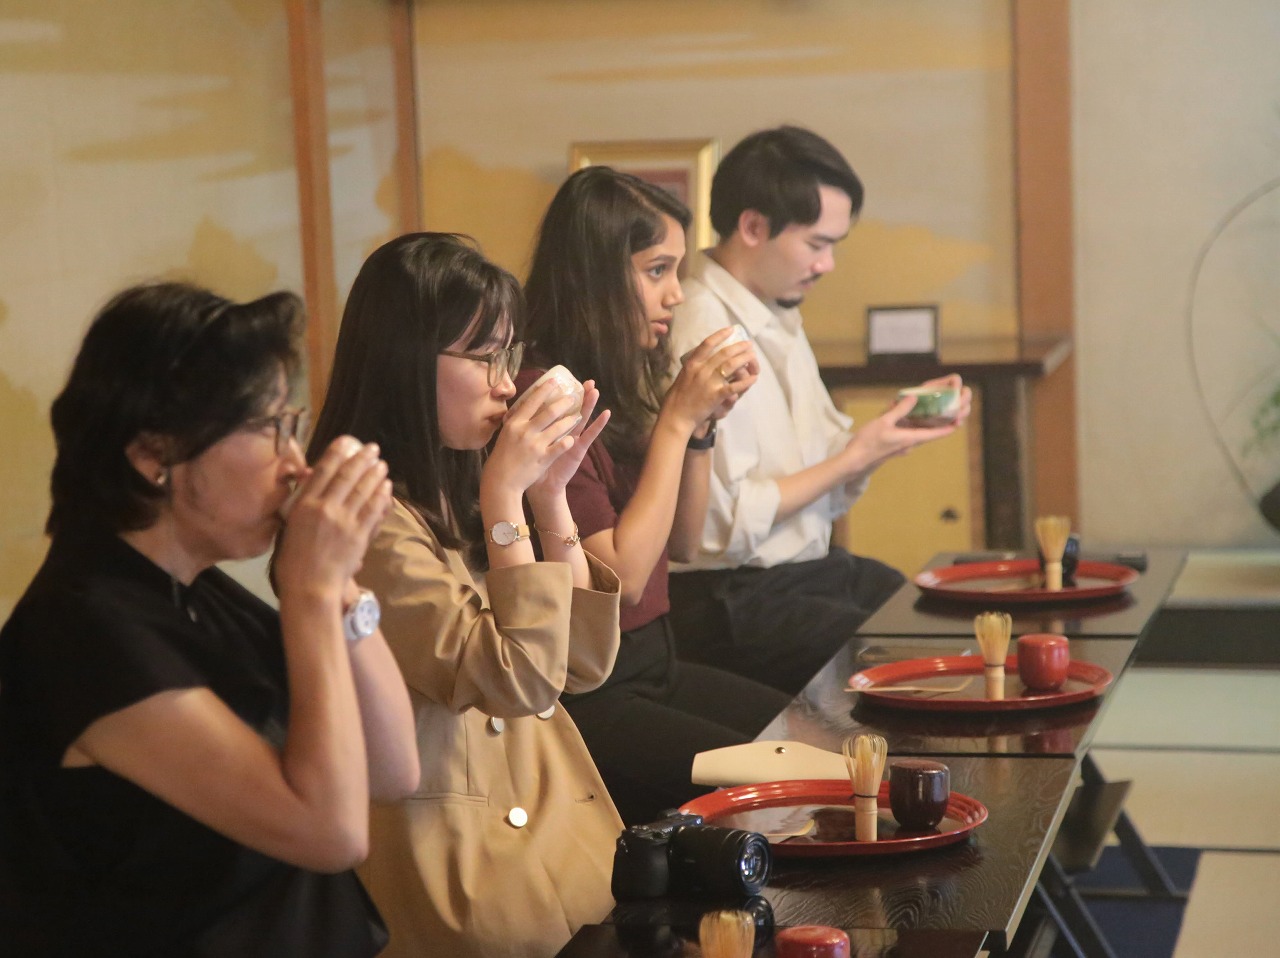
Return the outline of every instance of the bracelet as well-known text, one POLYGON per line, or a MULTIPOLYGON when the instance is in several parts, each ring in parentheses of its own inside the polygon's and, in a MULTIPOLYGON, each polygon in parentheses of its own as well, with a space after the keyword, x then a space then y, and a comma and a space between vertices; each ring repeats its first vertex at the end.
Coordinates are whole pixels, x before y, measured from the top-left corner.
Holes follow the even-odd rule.
POLYGON ((700 451, 709 449, 713 447, 715 442, 717 427, 717 420, 711 418, 709 427, 705 436, 699 438, 691 436, 687 444, 687 449, 700 451))
POLYGON ((580 536, 575 522, 573 525, 573 533, 567 536, 561 533, 545 529, 535 526, 536 531, 544 535, 550 536, 561 540, 566 547, 571 547, 580 543, 580 536))

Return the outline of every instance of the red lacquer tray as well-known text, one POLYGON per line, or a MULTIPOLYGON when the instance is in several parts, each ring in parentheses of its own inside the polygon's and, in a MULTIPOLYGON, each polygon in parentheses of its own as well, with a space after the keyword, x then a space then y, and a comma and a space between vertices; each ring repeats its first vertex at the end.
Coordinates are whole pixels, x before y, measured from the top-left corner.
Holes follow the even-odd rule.
POLYGON ((889 783, 882 781, 879 793, 878 841, 861 843, 853 838, 853 798, 849 779, 779 781, 726 788, 699 797, 683 805, 679 811, 700 814, 706 824, 754 831, 767 835, 796 830, 798 824, 814 821, 815 825, 807 834, 769 840, 774 854, 783 857, 855 856, 890 855, 913 852, 960 842, 989 816, 982 802, 952 791, 944 818, 933 830, 905 830, 895 822, 889 809, 889 783))
POLYGON ((984 663, 980 655, 915 659, 875 666, 856 673, 850 679, 847 688, 878 704, 912 710, 987 711, 1011 711, 1050 708, 1087 700, 1101 695, 1114 679, 1109 670, 1092 663, 1076 660, 1070 661, 1067 680, 1059 690, 1051 692, 1028 691, 1017 674, 1017 656, 1009 656, 1006 662, 1005 699, 985 699, 984 663), (946 689, 965 677, 972 677, 967 686, 959 691, 894 691, 892 685, 931 686, 946 689))
POLYGON ((999 561, 968 563, 936 568, 919 573, 913 581, 925 594, 942 599, 991 603, 998 606, 1015 603, 1058 603, 1101 598, 1119 594, 1140 576, 1138 572, 1126 566, 1103 562, 1080 560, 1075 575, 1076 586, 1065 586, 1061 591, 1051 591, 1040 585, 1040 568, 1037 559, 1016 559, 999 561))

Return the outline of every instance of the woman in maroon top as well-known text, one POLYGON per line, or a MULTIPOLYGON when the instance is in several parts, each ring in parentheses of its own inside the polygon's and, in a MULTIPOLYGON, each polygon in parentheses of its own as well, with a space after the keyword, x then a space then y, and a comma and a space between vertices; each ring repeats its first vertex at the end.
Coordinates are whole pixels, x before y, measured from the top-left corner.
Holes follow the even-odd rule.
MULTIPOLYGON (((668 556, 692 557, 705 517, 715 423, 756 380, 758 369, 750 342, 725 343, 731 331, 717 331, 689 354, 679 375, 663 394, 672 308, 682 300, 676 269, 684 255, 689 213, 673 196, 634 177, 603 167, 590 167, 573 174, 559 190, 544 217, 525 290, 528 303, 527 336, 535 367, 562 363, 580 379, 594 379, 612 419, 566 489, 584 546, 616 571, 622 583, 622 643, 612 675, 593 692, 563 697, 625 822, 642 823, 706 790, 689 781, 695 753, 749 741, 789 702, 785 694, 713 667, 676 661, 668 618, 668 556)), ((519 376, 517 388, 526 388, 541 372, 536 367, 519 376)))

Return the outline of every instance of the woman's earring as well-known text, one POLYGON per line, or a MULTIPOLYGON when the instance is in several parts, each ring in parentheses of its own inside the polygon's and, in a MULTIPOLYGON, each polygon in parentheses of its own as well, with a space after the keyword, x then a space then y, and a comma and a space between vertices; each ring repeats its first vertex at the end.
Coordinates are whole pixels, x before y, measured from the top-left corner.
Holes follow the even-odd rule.
POLYGON ((169 478, 169 471, 168 467, 166 467, 158 472, 155 479, 155 485, 160 488, 164 488, 168 484, 169 478))

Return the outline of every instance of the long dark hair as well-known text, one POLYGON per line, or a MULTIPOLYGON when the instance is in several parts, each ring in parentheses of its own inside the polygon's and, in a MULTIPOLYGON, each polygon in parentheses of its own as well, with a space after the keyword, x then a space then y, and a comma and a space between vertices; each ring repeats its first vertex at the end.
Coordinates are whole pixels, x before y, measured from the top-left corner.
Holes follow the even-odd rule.
POLYGON ((278 292, 242 305, 189 283, 167 282, 130 287, 113 297, 98 313, 86 333, 66 385, 52 404, 51 419, 57 451, 51 479, 52 504, 45 530, 52 535, 70 526, 90 525, 119 533, 151 527, 167 492, 140 475, 125 454, 130 442, 147 433, 165 442, 165 465, 190 461, 253 418, 264 414, 278 394, 281 371, 291 382, 300 365, 297 343, 303 324, 303 303, 291 293, 278 292))
POLYGON ((417 510, 444 547, 463 550, 473 568, 483 567, 485 550, 477 497, 483 452, 444 448, 437 409, 437 355, 468 333, 463 349, 475 349, 488 341, 503 323, 518 328, 521 317, 520 285, 510 273, 486 260, 469 237, 444 233, 413 233, 394 239, 371 253, 356 277, 343 315, 331 378, 307 456, 313 462, 338 435, 349 433, 366 442, 378 442, 397 496, 417 510))
POLYGON ((641 344, 646 320, 630 257, 663 241, 666 233, 664 213, 686 230, 691 220, 689 210, 668 192, 631 175, 595 165, 572 174, 559 189, 542 220, 525 289, 527 320, 525 336, 539 365, 564 364, 580 379, 594 379, 601 394, 600 407, 611 409, 612 417, 601 440, 611 455, 620 462, 642 459, 653 420, 657 413, 669 362, 669 346, 664 336, 657 350, 646 350, 641 344))

